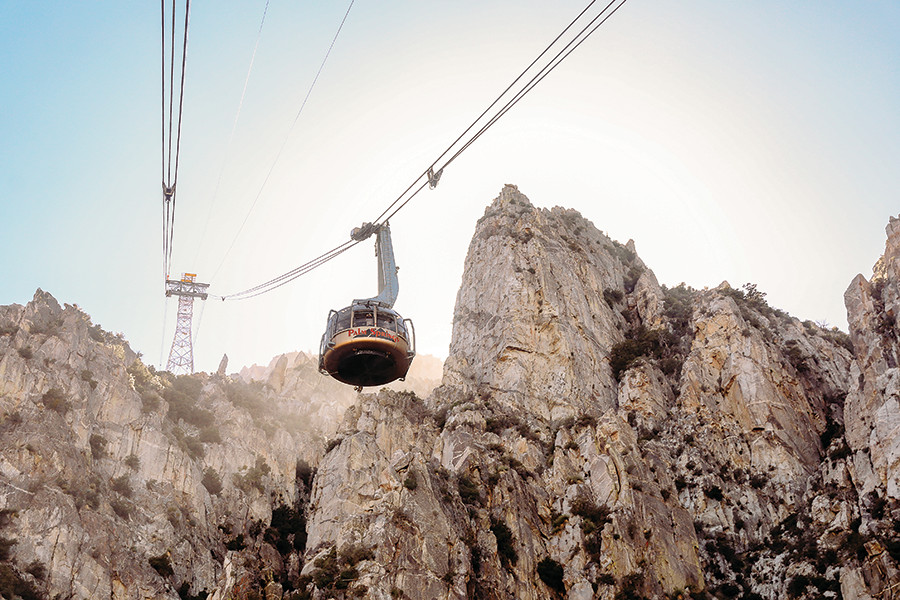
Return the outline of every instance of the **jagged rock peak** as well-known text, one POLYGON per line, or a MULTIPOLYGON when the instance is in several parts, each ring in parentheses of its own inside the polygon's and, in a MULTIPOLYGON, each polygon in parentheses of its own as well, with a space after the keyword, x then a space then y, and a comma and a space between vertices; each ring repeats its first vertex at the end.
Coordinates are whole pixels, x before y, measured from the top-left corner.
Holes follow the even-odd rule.
MULTIPOLYGON (((259 527, 281 515, 281 548, 303 547, 302 522, 283 519, 309 487, 309 476, 323 450, 327 430, 318 424, 337 421, 341 414, 325 419, 316 413, 318 405, 334 413, 330 397, 317 404, 292 371, 280 395, 265 386, 201 374, 177 377, 145 367, 121 335, 106 332, 75 305, 62 306, 49 294, 39 289, 30 303, 0 307, 0 496, 0 597, 93 599, 101 597, 118 599, 208 597, 212 600, 243 596, 233 590, 260 579, 260 571, 276 569, 282 574, 291 569, 273 547, 252 542, 263 534, 259 527)), ((328 381, 312 369, 317 381, 328 381)))
POLYGON ((849 445, 855 452, 855 477, 864 493, 876 492, 900 500, 900 367, 900 344, 897 333, 900 323, 900 219, 892 217, 886 229, 887 237, 884 255, 874 265, 872 280, 868 282, 860 273, 851 283, 844 295, 851 335, 856 353, 856 363, 851 379, 853 384, 846 400, 846 435, 849 445))
POLYGON ((615 387, 607 356, 612 345, 621 341, 628 322, 623 311, 649 325, 659 323, 662 305, 660 288, 655 277, 635 253, 633 242, 626 246, 608 238, 574 209, 536 209, 515 185, 506 185, 479 221, 466 258, 462 283, 457 298, 449 357, 445 367, 445 383, 492 389, 507 402, 547 421, 615 406, 615 387))
POLYGON ((873 268, 872 282, 890 277, 896 279, 896 272, 888 273, 886 263, 889 262, 896 264, 896 258, 898 253, 900 253, 900 218, 896 218, 891 216, 886 227, 887 238, 885 254, 877 261, 873 268))
MULTIPOLYGON (((813 542, 832 552, 846 537, 857 510, 837 430, 851 359, 843 338, 770 307, 755 286, 699 291, 683 286, 663 290, 630 245, 613 242, 573 209, 536 209, 514 186, 506 186, 480 219, 470 245, 454 317, 454 331, 443 386, 425 401, 388 392, 363 396, 347 413, 337 441, 320 464, 311 503, 310 538, 319 548, 303 572, 314 579, 322 573, 330 553, 367 542, 373 559, 357 569, 372 598, 388 594, 426 600, 434 597, 547 598, 555 592, 576 599, 676 597, 690 585, 692 597, 785 597, 813 567, 800 553, 799 522, 813 542), (790 537, 791 547, 766 548, 772 538, 790 537)), ((848 566, 848 592, 881 588, 848 566)), ((841 574, 835 569, 816 580, 821 589, 841 588, 841 574)))
POLYGON ((342 399, 340 384, 318 375, 314 356, 285 356, 236 377, 155 373, 125 353, 122 338, 104 332, 76 307, 61 308, 41 291, 30 304, 0 309, 0 595, 128 599, 179 598, 296 600, 300 598, 518 599, 719 598, 868 600, 889 597, 900 578, 900 501, 896 498, 899 384, 897 357, 898 240, 893 219, 878 277, 856 279, 847 294, 853 339, 770 307, 754 285, 701 290, 661 287, 629 244, 615 243, 572 209, 537 209, 513 186, 506 186, 479 222, 467 256, 444 383, 431 394, 383 389, 342 399))

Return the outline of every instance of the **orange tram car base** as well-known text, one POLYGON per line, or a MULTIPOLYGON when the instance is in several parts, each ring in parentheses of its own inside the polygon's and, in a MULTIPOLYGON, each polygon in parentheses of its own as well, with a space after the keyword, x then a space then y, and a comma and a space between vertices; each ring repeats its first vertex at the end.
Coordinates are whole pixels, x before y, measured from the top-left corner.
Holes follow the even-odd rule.
POLYGON ((331 310, 328 317, 327 326, 320 345, 319 370, 344 383, 358 388, 383 385, 397 379, 404 380, 415 355, 415 336, 411 319, 403 319, 396 311, 374 303, 355 304, 340 310, 331 310))

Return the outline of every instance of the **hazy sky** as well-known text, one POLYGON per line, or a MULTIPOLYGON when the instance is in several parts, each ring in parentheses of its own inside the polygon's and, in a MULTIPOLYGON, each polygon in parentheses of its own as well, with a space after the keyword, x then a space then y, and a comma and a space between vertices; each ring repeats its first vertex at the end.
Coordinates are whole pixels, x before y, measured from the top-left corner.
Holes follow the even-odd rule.
MULTIPOLYGON (((629 0, 602 28, 447 170, 437 190, 426 190, 391 221, 401 287, 396 309, 415 321, 419 351, 445 357, 465 253, 478 217, 506 183, 514 183, 538 207, 574 207, 615 240, 634 240, 639 254, 663 284, 700 287, 755 282, 772 304, 802 319, 824 320, 847 329, 842 294, 857 272, 867 276, 883 250, 888 217, 900 213, 896 199, 900 136, 900 4, 893 0, 850 2, 815 1, 629 0)), ((238 124, 235 119, 266 0, 193 0, 172 273, 196 272, 215 295, 237 292, 288 271, 346 240, 352 228, 377 217, 586 4, 586 0, 356 1, 311 97, 293 128, 297 112, 347 7, 348 2, 270 1, 238 124)), ((81 307, 106 329, 123 333, 149 364, 165 364, 175 325, 177 300, 163 298, 159 5, 149 2, 0 0, 0 256, 0 304, 26 303, 38 287, 81 307)), ((214 371, 223 353, 230 355, 230 371, 285 351, 317 349, 328 310, 376 293, 374 243, 370 240, 300 280, 257 299, 195 304, 195 368, 214 371)))

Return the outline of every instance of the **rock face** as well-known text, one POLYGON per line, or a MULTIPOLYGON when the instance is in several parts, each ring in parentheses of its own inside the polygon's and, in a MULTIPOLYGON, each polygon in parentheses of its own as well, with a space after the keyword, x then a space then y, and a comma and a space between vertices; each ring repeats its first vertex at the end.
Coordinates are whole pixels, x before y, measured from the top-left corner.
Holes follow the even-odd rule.
POLYGON ((897 337, 900 314, 900 219, 891 218, 887 231, 886 251, 876 265, 870 282, 858 274, 844 295, 857 360, 853 372, 853 384, 847 399, 846 437, 855 454, 854 459, 863 491, 868 492, 877 489, 885 490, 889 498, 900 499, 900 392, 900 344, 897 337))
MULTIPOLYGON (((277 391, 284 389, 288 391, 288 395, 297 395, 299 385, 307 389, 301 396, 313 403, 323 403, 334 408, 334 414, 329 415, 329 420, 334 422, 335 430, 345 408, 356 401, 356 396, 352 388, 325 377, 315 377, 318 367, 318 357, 304 352, 295 352, 277 356, 271 360, 268 366, 254 365, 242 368, 238 376, 246 382, 263 382, 277 391), (290 373, 289 382, 284 378, 290 373)), ((411 391, 422 397, 429 395, 441 382, 443 364, 440 359, 430 355, 416 355, 404 381, 398 380, 377 388, 369 388, 370 391, 383 388, 398 391, 411 391)), ((326 427, 327 423, 323 422, 319 426, 326 427)))
POLYGON ((340 398, 345 387, 323 377, 305 362, 283 367, 266 383, 202 375, 177 378, 148 370, 121 337, 104 331, 75 306, 62 307, 49 295, 39 290, 29 305, 0 308, 0 485, 0 559, 13 558, 1 566, 0 593, 4 596, 96 598, 226 598, 259 588, 259 582, 298 569, 295 547, 304 547, 303 516, 294 509, 308 493, 314 468, 352 399, 340 398))
POLYGON ((634 247, 611 240, 572 209, 537 210, 514 186, 506 186, 478 223, 467 256, 442 385, 433 391, 384 389, 356 397, 327 379, 314 379, 314 357, 286 354, 237 378, 204 375, 178 378, 148 371, 120 339, 97 328, 76 307, 62 307, 40 290, 29 305, 0 309, 0 567, 12 593, 81 598, 373 598, 585 599, 668 598, 890 598, 899 579, 900 537, 897 303, 900 296, 900 220, 890 220, 887 249, 870 282, 857 276, 846 295, 852 335, 800 321, 770 306, 754 285, 699 290, 661 287, 634 247))

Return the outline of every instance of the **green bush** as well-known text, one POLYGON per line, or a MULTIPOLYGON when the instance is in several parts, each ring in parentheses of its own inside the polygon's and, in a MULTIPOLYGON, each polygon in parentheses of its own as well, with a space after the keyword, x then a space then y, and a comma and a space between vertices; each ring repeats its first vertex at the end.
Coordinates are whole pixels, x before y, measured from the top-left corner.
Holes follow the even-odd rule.
POLYGON ((209 427, 204 427, 200 430, 198 440, 204 443, 221 443, 222 439, 218 427, 214 426, 207 426, 209 427))
POLYGON ((767 477, 762 474, 755 474, 750 477, 749 484, 755 489, 761 489, 765 486, 768 481, 767 477))
POLYGON ((611 586, 615 585, 616 581, 615 577, 608 573, 602 573, 597 577, 596 583, 604 585, 611 586))
POLYGON ((490 529, 495 537, 497 544, 499 557, 503 566, 507 568, 517 563, 518 556, 514 546, 515 540, 511 531, 504 522, 492 519, 490 529))
POLYGON ((63 415, 70 409, 70 404, 61 390, 57 388, 52 388, 45 393, 44 393, 41 399, 43 405, 47 408, 63 415))
POLYGON ((169 558, 167 554, 163 554, 155 557, 150 557, 148 561, 151 567, 155 569, 162 577, 169 577, 175 574, 169 558))
POLYGON ((142 412, 148 414, 159 410, 162 398, 156 391, 150 390, 141 390, 142 412))
POLYGON ((89 443, 91 451, 92 457, 97 460, 104 458, 106 455, 106 448, 108 441, 102 435, 96 434, 92 434, 89 439, 89 443))
POLYGON ((205 454, 205 449, 198 437, 187 434, 181 427, 176 427, 173 432, 175 437, 178 442, 180 447, 192 458, 196 460, 202 458, 205 454))
POLYGON ((182 419, 187 423, 195 426, 201 428, 212 426, 215 422, 214 416, 212 412, 194 405, 184 394, 170 390, 166 390, 163 395, 165 399, 169 404, 169 411, 167 416, 175 423, 182 419))
POLYGON ((499 414, 499 415, 486 418, 485 422, 487 431, 499 435, 509 428, 515 427, 518 423, 518 420, 508 415, 499 414))
POLYGON ((72 497, 75 505, 79 510, 86 505, 90 508, 95 510, 99 507, 100 501, 100 493, 99 495, 100 481, 96 476, 92 476, 86 479, 81 478, 77 483, 72 483, 62 478, 58 479, 57 483, 62 491, 72 497))
POLYGON ((29 347, 22 347, 17 350, 18 354, 24 359, 28 360, 34 357, 33 350, 29 347))
POLYGON ((826 417, 826 427, 820 435, 820 440, 823 450, 827 449, 833 440, 841 438, 844 433, 844 427, 839 423, 833 420, 832 416, 828 415, 826 417))
POLYGON ((235 406, 247 409, 253 415, 258 414, 265 407, 263 383, 259 382, 247 383, 239 381, 229 381, 225 389, 227 399, 235 406))
POLYGON ((841 440, 840 444, 834 447, 829 453, 829 457, 835 461, 846 458, 852 454, 852 451, 845 441, 841 440))
POLYGON ((92 389, 96 389, 97 383, 93 378, 93 372, 89 369, 83 369, 80 374, 81 379, 86 382, 90 385, 92 389))
POLYGON ((113 479, 110 486, 112 490, 127 498, 131 497, 133 493, 130 483, 129 475, 123 475, 113 479))
POLYGON ((332 547, 330 552, 324 557, 316 559, 314 563, 315 569, 311 572, 313 582, 318 589, 328 589, 332 587, 340 571, 337 559, 336 547, 332 547))
POLYGON ((125 465, 134 471, 138 470, 140 466, 140 461, 137 455, 131 453, 124 461, 125 465))
POLYGON ((584 548, 587 555, 594 561, 599 561, 602 547, 602 531, 605 524, 611 522, 610 512, 607 506, 595 504, 584 496, 580 496, 573 501, 571 509, 574 515, 581 517, 581 529, 584 536, 584 548))
POLYGON ((266 540, 274 545, 282 555, 287 555, 292 549, 301 551, 305 550, 307 536, 305 516, 301 510, 283 504, 273 509, 270 526, 266 533, 266 540))
POLYGON ((479 487, 468 477, 465 475, 460 475, 457 480, 457 486, 460 497, 464 503, 474 505, 481 505, 481 499, 479 487))
POLYGON ((810 582, 809 578, 803 574, 799 574, 790 579, 787 588, 787 590, 789 597, 797 597, 803 595, 810 582))
POLYGON ((660 330, 648 330, 640 325, 629 338, 613 346, 610 352, 610 366, 616 380, 620 381, 622 373, 636 363, 638 359, 644 356, 649 356, 659 358, 660 354, 660 330))
POLYGON ((178 592, 179 598, 182 600, 207 600, 209 594, 205 589, 201 591, 196 595, 192 595, 190 592, 190 583, 186 581, 179 587, 178 592))
POLYGON ((359 574, 355 566, 357 562, 371 557, 370 551, 364 551, 362 555, 358 552, 357 547, 352 547, 350 557, 344 552, 339 560, 337 554, 336 547, 332 547, 329 553, 324 557, 317 559, 314 564, 315 568, 311 574, 313 582, 318 589, 328 592, 335 590, 348 589, 351 583, 357 579, 359 574))
POLYGON ((249 468, 245 467, 241 470, 247 469, 243 474, 235 474, 234 479, 235 485, 240 489, 246 493, 255 488, 263 494, 265 491, 265 485, 262 478, 270 473, 270 468, 263 457, 257 455, 256 461, 254 466, 249 468))
POLYGON ((835 327, 834 326, 831 330, 823 331, 822 335, 831 342, 842 347, 851 353, 854 353, 854 349, 852 341, 849 335, 835 327))
POLYGON ((555 534, 561 531, 565 526, 568 521, 569 517, 567 514, 562 513, 558 513, 555 511, 551 511, 551 533, 555 534))
POLYGON ((626 273, 623 281, 626 292, 630 293, 634 291, 636 284, 644 270, 640 265, 632 265, 626 273))
POLYGON ((673 327, 676 331, 682 331, 686 330, 693 313, 693 305, 697 292, 692 288, 681 282, 678 286, 671 288, 664 286, 662 288, 664 295, 664 315, 669 318, 672 323, 673 327))
POLYGON ((643 600, 646 598, 640 591, 644 582, 644 574, 637 572, 624 576, 620 583, 620 590, 614 595, 614 600, 643 600))
POLYGON ((17 542, 16 540, 11 538, 7 538, 0 536, 0 561, 6 561, 10 560, 12 554, 11 549, 17 542))
POLYGON ((31 583, 25 580, 8 564, 0 564, 0 595, 4 598, 19 598, 22 600, 42 600, 43 596, 39 592, 31 583))
POLYGON ((807 360, 808 357, 806 356, 797 340, 787 340, 785 348, 786 358, 799 374, 810 370, 807 360))
POLYGON ((564 570, 561 564, 547 556, 539 562, 537 566, 537 571, 540 578, 548 587, 561 594, 565 592, 565 587, 563 579, 564 575, 564 570))
POLYGON ((305 461, 301 459, 298 459, 295 466, 295 479, 303 483, 307 491, 311 491, 312 487, 312 483, 316 473, 316 469, 312 467, 305 461))
POLYGON ((91 325, 88 330, 89 335, 94 341, 102 343, 105 341, 105 331, 98 325, 91 325))
POLYGON ((602 529, 605 524, 611 522, 610 513, 608 506, 595 504, 584 496, 580 496, 573 501, 571 509, 573 514, 582 518, 581 528, 586 535, 598 530, 602 529))
POLYGON ((240 534, 230 540, 226 541, 225 545, 227 550, 232 551, 238 551, 243 550, 246 546, 243 534, 240 534))
POLYGON ((360 562, 373 559, 375 555, 373 549, 360 545, 356 545, 350 544, 341 551, 341 560, 343 564, 354 566, 360 562))
POLYGON ((116 499, 110 500, 110 505, 117 516, 123 519, 127 520, 130 516, 132 510, 130 505, 126 502, 122 500, 116 499))
POLYGON ((615 304, 619 303, 624 297, 623 291, 616 289, 605 289, 603 292, 604 299, 610 308, 615 304))
POLYGON ((140 359, 135 359, 127 369, 127 373, 131 376, 134 382, 134 386, 135 390, 141 393, 147 390, 152 385, 153 379, 153 375, 146 365, 144 365, 140 359))
POLYGON ((714 485, 704 487, 703 491, 706 496, 714 500, 721 501, 724 499, 723 492, 719 486, 714 485))
POLYGON ((33 576, 36 580, 44 580, 46 576, 46 568, 43 564, 36 560, 33 560, 26 568, 26 572, 33 576))
POLYGON ((622 263, 629 264, 633 263, 636 258, 636 254, 630 250, 624 245, 617 241, 612 241, 613 247, 606 247, 613 252, 619 259, 622 263))
POLYGON ((217 495, 221 492, 223 488, 220 476, 213 468, 207 467, 204 471, 202 483, 209 493, 213 495, 217 495))
POLYGON ((418 485, 417 480, 414 473, 410 472, 407 476, 404 481, 404 486, 411 491, 415 490, 418 485))
POLYGON ((164 390, 163 397, 169 404, 169 410, 168 417, 175 423, 180 419, 199 428, 212 426, 215 420, 212 412, 197 406, 202 391, 203 383, 197 376, 183 375, 174 380, 171 387, 164 390))
MULTIPOLYGON (((896 539, 892 540, 888 540, 885 542, 885 546, 889 554, 896 562, 900 562, 900 539, 896 539)), ((900 521, 894 520, 896 532, 896 526, 900 521)))

